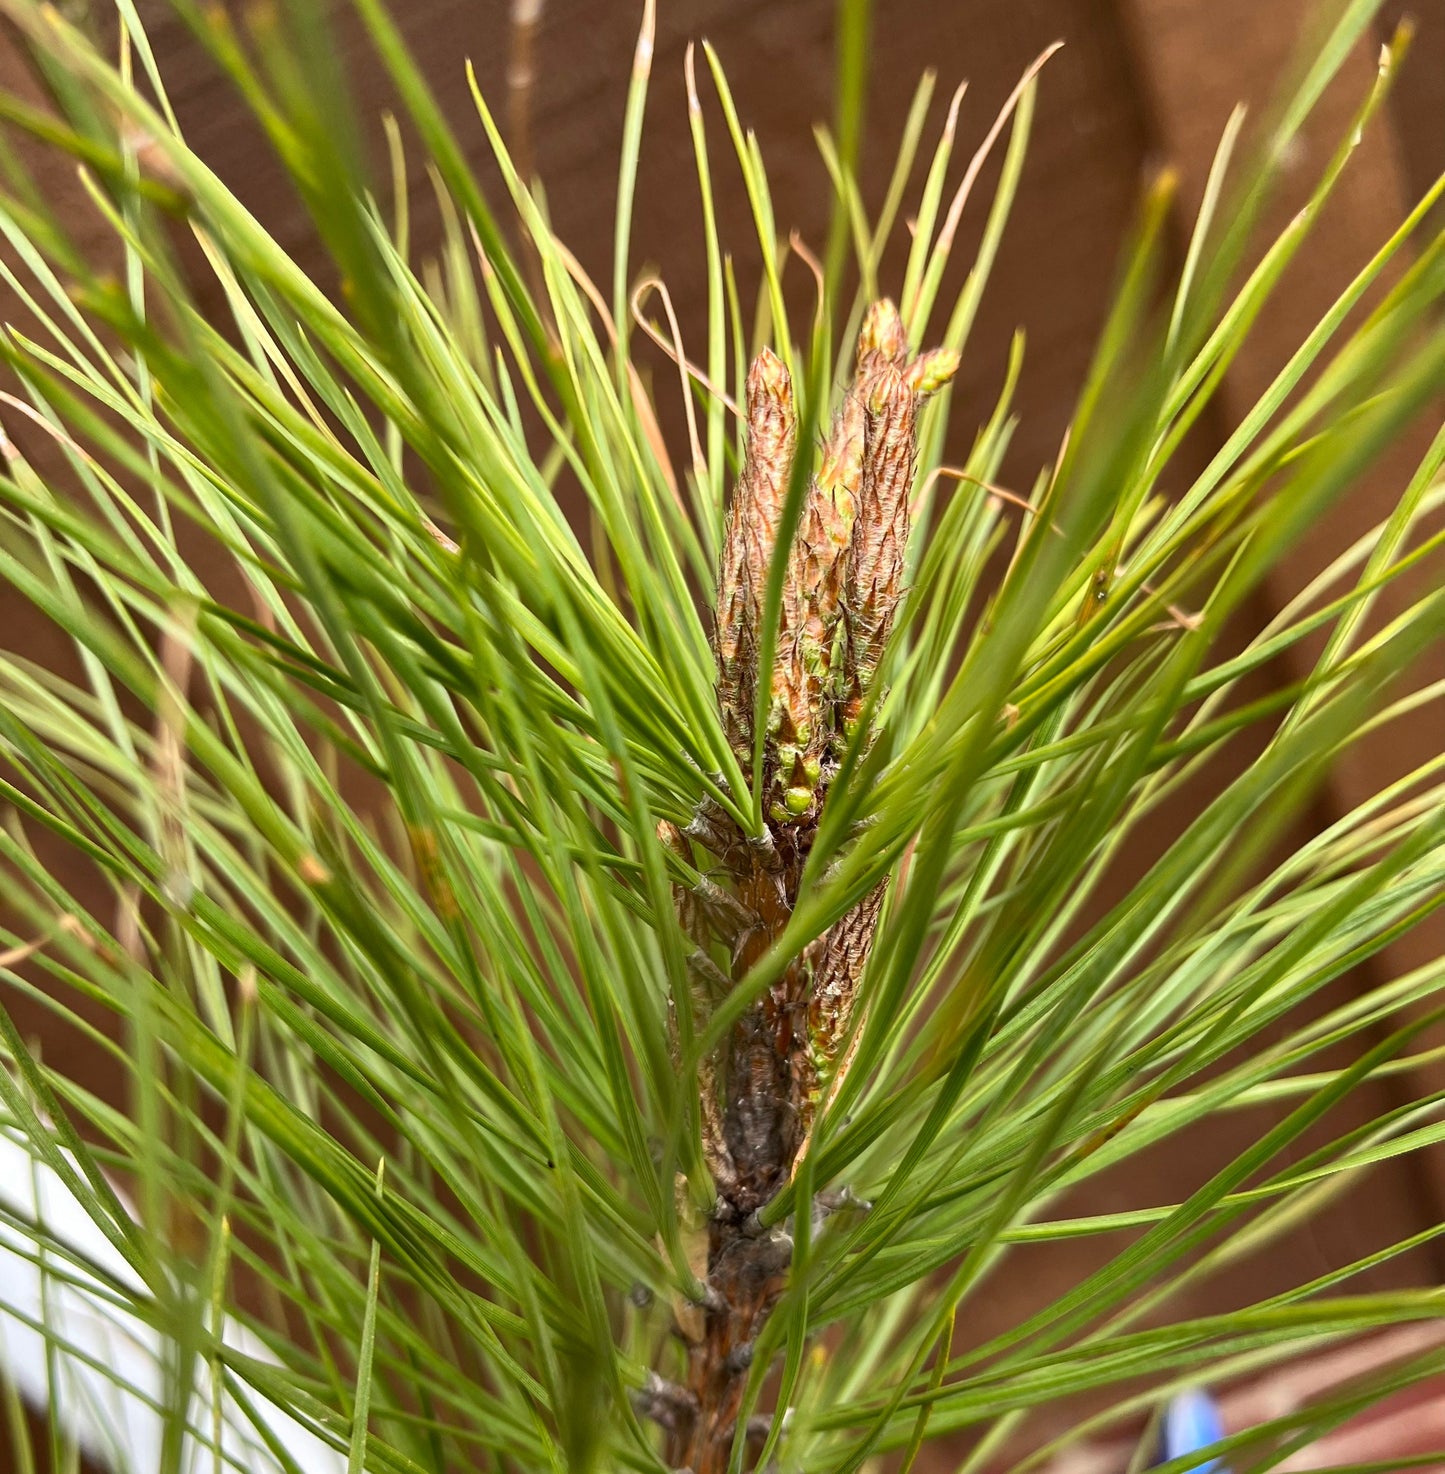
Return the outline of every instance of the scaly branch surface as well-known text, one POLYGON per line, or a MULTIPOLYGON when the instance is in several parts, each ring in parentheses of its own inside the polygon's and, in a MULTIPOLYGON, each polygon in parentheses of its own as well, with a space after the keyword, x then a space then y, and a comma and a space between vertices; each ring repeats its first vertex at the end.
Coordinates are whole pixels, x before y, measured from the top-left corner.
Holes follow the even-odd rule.
MULTIPOLYGON (((765 592, 797 448, 796 414, 789 372, 766 348, 747 375, 745 458, 729 508, 715 608, 716 689, 725 731, 745 773, 752 768, 759 682, 769 681, 761 795, 765 833, 745 836, 720 809, 705 803, 685 831, 664 825, 662 837, 710 875, 704 891, 678 892, 678 916, 709 962, 699 965, 695 1009, 702 1019, 773 945, 798 904, 800 881, 838 765, 868 706, 902 594, 920 401, 953 377, 958 356, 942 349, 911 357, 898 311, 886 299, 870 308, 860 333, 855 370, 811 474, 787 564, 772 670, 760 670, 765 592)), ((784 1228, 763 1230, 757 1213, 792 1179, 821 1106, 846 1073, 862 973, 870 953, 887 883, 875 889, 788 966, 779 981, 742 1017, 699 1078, 704 1153, 716 1187, 716 1206, 707 1229, 707 1302, 683 1329, 689 1343, 686 1384, 654 1397, 673 1468, 716 1474, 726 1471, 756 1337, 786 1285, 792 1240, 784 1228)))

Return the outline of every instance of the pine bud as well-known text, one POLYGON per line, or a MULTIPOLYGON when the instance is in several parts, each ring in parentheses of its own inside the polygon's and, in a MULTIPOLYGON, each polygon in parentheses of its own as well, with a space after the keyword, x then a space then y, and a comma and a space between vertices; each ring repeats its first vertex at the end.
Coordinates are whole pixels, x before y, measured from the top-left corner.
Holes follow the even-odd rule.
POLYGON ((790 558, 783 599, 778 663, 775 668, 774 695, 789 747, 816 759, 828 745, 833 706, 832 649, 841 607, 843 567, 856 511, 863 447, 863 407, 850 388, 823 448, 821 466, 810 484, 790 558))
POLYGON ((826 933, 817 954, 809 986, 806 1055, 796 1063, 799 1075, 799 1110, 802 1139, 799 1154, 805 1149, 817 1114, 842 1085, 859 1039, 854 1024, 858 1011, 860 979, 873 947, 887 885, 884 880, 826 933))
POLYGON ((881 367, 870 384, 865 411, 864 456, 858 510, 845 571, 845 596, 849 612, 849 684, 844 707, 845 727, 856 720, 883 653, 902 592, 903 569, 910 526, 909 500, 916 456, 916 396, 904 371, 892 363, 881 367))
POLYGON ((746 390, 746 434, 744 462, 729 510, 718 581, 715 636, 719 702, 729 743, 740 757, 751 753, 762 607, 778 524, 786 496, 796 437, 796 420, 791 381, 785 365, 766 347, 750 368, 746 390))
POLYGON ((833 740, 840 674, 835 657, 843 599, 844 572, 858 506, 862 474, 867 397, 880 370, 906 361, 907 345, 901 318, 893 302, 885 298, 869 306, 859 332, 855 374, 821 449, 819 467, 809 487, 791 560, 783 610, 784 633, 788 636, 786 661, 780 661, 775 693, 791 730, 793 744, 811 771, 812 801, 805 806, 797 787, 784 797, 782 809, 795 816, 811 813, 821 798, 819 787, 820 761, 833 740))
MULTIPOLYGON (((856 722, 881 661, 902 594, 919 403, 954 377, 960 360, 953 350, 935 349, 911 359, 901 318, 893 302, 883 299, 869 307, 860 329, 855 374, 822 447, 786 565, 768 699, 765 811, 776 824, 804 822, 822 805, 823 761, 856 722)), ((729 512, 718 583, 715 642, 719 700, 728 740, 741 758, 751 755, 764 598, 796 447, 796 419, 789 373, 777 356, 765 348, 752 365, 747 381, 745 459, 729 512)))
MULTIPOLYGON (((959 355, 951 349, 935 349, 906 362, 906 343, 895 357, 871 356, 868 369, 860 367, 858 389, 864 409, 863 455, 856 516, 843 575, 843 593, 849 616, 849 643, 840 736, 850 735, 878 669, 903 592, 903 576, 911 523, 910 499, 917 454, 917 412, 922 399, 950 382, 959 367, 959 355)), ((869 330, 888 341, 886 312, 869 330)))
POLYGON ((860 331, 858 346, 858 358, 860 367, 866 356, 873 352, 890 361, 900 361, 907 356, 906 336, 899 312, 892 300, 886 298, 873 303, 866 311, 860 331))
POLYGON ((945 349, 936 349, 919 356, 908 365, 907 378, 915 393, 921 397, 934 393, 952 380, 960 364, 960 356, 956 351, 945 349))

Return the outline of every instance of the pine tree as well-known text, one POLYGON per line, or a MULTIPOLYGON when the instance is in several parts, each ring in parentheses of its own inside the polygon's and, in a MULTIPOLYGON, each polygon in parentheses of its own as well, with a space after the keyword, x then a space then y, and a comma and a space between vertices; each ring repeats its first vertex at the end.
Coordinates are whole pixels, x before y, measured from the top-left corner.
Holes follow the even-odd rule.
MULTIPOLYGON (((1438 186, 1396 227, 1201 474, 1180 487, 1176 459, 1383 101, 1405 40, 1398 37, 1304 211, 1262 249, 1255 236, 1281 157, 1377 6, 1343 4, 1249 147, 1230 124, 1180 272, 1166 268, 1171 177, 1150 185, 1066 443, 1025 495, 999 486, 1023 341, 962 466, 944 461, 952 386, 1019 185, 1043 56, 955 183, 956 98, 912 199, 933 89, 919 86, 880 215, 868 219, 856 177, 859 68, 843 67, 838 137, 825 138, 839 221, 822 259, 782 237, 763 162, 710 48, 685 73, 706 237, 709 335, 700 353, 652 321, 628 242, 653 44, 649 5, 627 101, 610 297, 566 249, 475 85, 475 105, 509 193, 506 211, 483 193, 381 0, 353 0, 435 182, 444 249, 422 262, 368 170, 363 133, 320 5, 294 0, 246 20, 171 0, 283 159, 336 271, 336 292, 305 275, 182 138, 132 0, 93 35, 35 0, 0 0, 50 86, 54 108, 0 98, 4 127, 75 163, 124 269, 107 275, 68 231, 49 180, 11 150, 0 195, 1 275, 26 317, 6 329, 0 578, 74 651, 70 668, 0 654, 5 994, 37 999, 121 1062, 130 1094, 117 1103, 0 1014, 0 1129, 32 1184, 0 1200, 7 1253, 36 1286, 41 1356, 8 1376, 51 1408, 53 1463, 73 1436, 116 1467, 420 1471, 910 1469, 925 1439, 972 1436, 961 1470, 1038 1468, 1060 1444, 1029 1449, 1030 1414, 1087 1395, 1073 1438, 1135 1420, 1181 1387, 1244 1375, 1346 1335, 1440 1315, 1438 1290, 1361 1293, 1359 1275, 1439 1235, 1434 1228, 1250 1306, 1185 1319, 1172 1300, 1441 1133, 1435 1095, 1347 1128, 1332 1113, 1363 1084, 1409 1070, 1441 1012, 1442 958, 1337 1005, 1322 990, 1432 914, 1445 898, 1441 757, 1379 790, 1321 833, 1290 839, 1317 782, 1365 730, 1438 719, 1441 690, 1413 674, 1445 626, 1445 589, 1412 583, 1439 553, 1444 431, 1376 526, 1265 627, 1237 636, 1251 594, 1306 528, 1438 402, 1445 375, 1438 186), (1274 1107, 1271 1129, 1179 1203, 1068 1217, 1070 1192, 1222 1112, 1274 1107), (1045 1245, 1090 1235, 1112 1251, 1044 1311, 982 1340, 967 1333, 972 1296, 1045 1245), (739 282, 711 181, 740 169, 764 270, 739 282), (942 294, 962 208, 987 209, 981 244, 959 294, 942 294), (1259 698, 1251 681, 1285 650, 1311 651, 1307 677, 1259 698), (212 273, 229 315, 201 312, 180 263, 183 244, 212 273), (685 397, 685 454, 658 430, 657 396, 685 397), (905 207, 912 227, 902 278, 878 279, 905 207), (1156 844, 1161 803, 1199 794, 1188 823, 1156 844), (1005 154, 991 202, 968 198, 993 143, 1005 154), (816 292, 805 321, 783 279, 801 270, 816 292)), ((1438 1370, 1438 1349, 1225 1442, 1236 1468, 1263 1468, 1364 1403, 1438 1370)), ((392 128, 395 199, 418 159, 392 128)))

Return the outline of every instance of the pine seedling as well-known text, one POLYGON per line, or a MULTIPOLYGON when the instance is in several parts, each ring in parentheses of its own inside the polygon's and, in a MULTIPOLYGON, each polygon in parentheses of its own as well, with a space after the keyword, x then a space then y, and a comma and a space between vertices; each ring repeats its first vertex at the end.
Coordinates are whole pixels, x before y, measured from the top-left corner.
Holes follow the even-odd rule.
MULTIPOLYGON (((711 48, 678 68, 699 183, 707 341, 686 343, 658 278, 635 279, 629 244, 656 40, 648 5, 627 92, 610 291, 586 275, 472 79, 475 118, 445 117, 382 0, 349 5, 407 120, 388 129, 391 193, 372 174, 339 43, 313 0, 240 13, 172 3, 282 162, 328 259, 313 280, 191 147, 137 5, 97 6, 95 35, 37 0, 0 0, 47 87, 1 100, 0 276, 12 300, 1 339, 0 580, 21 610, 0 661, 0 1147, 30 1190, 1 1195, 0 1308, 16 1394, 47 1410, 57 1465, 79 1448, 116 1470, 410 1474, 653 1471, 890 1474, 925 1456, 969 1474, 1037 1471, 1095 1435, 1132 1439, 1187 1387, 1220 1387, 1347 1338, 1421 1323, 1415 1350, 1372 1376, 1210 1446, 1236 1470, 1274 1465, 1363 1406, 1438 1373, 1437 1224, 1388 1228, 1336 1263, 1284 1255, 1284 1282, 1253 1304, 1226 1299, 1231 1268, 1440 1144, 1442 1099, 1431 1082, 1445 965, 1426 928, 1445 901, 1445 763, 1435 742, 1312 828, 1321 782, 1352 747, 1438 728, 1441 595, 1445 251, 1432 188, 1383 240, 1199 470, 1180 455, 1373 126, 1405 48, 1399 34, 1284 230, 1260 240, 1265 207, 1300 128, 1374 24, 1371 0, 1338 3, 1253 139, 1230 122, 1179 269, 1170 262, 1171 177, 1149 184, 1063 448, 1043 466, 1014 466, 1015 390, 1028 369, 1022 335, 986 405, 955 384, 1025 168, 1046 52, 962 162, 963 93, 935 118, 932 77, 919 85, 876 216, 858 179, 868 6, 841 6, 838 126, 819 140, 838 206, 819 261, 799 237, 711 48), (1259 628, 1251 615, 1295 543, 1368 474, 1384 477, 1386 511, 1259 628), (433 189, 441 244, 424 258, 408 178, 433 189), (821 288, 806 343, 788 316, 799 262, 821 288), (488 147, 507 198, 491 198, 467 162, 467 137, 488 147), (86 230, 56 199, 54 167, 80 171, 86 230), (1191 1163, 1179 1193, 1147 1189, 1141 1163, 1191 1163), (124 1087, 104 1095, 69 1041, 109 1059, 124 1087), (738 171, 748 211, 723 218, 712 181, 738 171), (63 1042, 35 1049, 21 1003, 47 1011, 63 1042), (672 445, 659 400, 678 393, 688 437, 672 445), (983 216, 971 260, 959 262, 965 210, 983 216), (1235 1145, 1202 1164, 1194 1131, 1235 1145), (1000 1283, 1015 1311, 979 1313, 1000 1283)), ((522 57, 544 57, 535 7, 518 6, 522 57)))

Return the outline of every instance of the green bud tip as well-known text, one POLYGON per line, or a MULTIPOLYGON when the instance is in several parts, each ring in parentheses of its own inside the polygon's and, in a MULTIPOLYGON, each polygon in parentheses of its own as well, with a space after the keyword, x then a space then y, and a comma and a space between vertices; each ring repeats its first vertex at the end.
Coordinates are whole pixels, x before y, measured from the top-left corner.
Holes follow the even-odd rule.
POLYGON ((787 790, 784 797, 784 806, 790 816, 797 817, 807 812, 813 804, 813 793, 809 788, 793 787, 787 790))
POLYGON ((791 379, 788 371, 782 360, 766 345, 755 359, 749 371, 747 383, 747 396, 750 401, 765 398, 783 402, 791 401, 791 379))
POLYGON ((907 344, 903 326, 897 307, 890 299, 885 298, 874 303, 868 308, 860 330, 858 352, 860 358, 868 352, 877 352, 889 359, 900 359, 907 354, 907 344))
POLYGON ((960 354, 950 349, 936 349, 922 355, 908 367, 908 380, 915 393, 921 396, 932 394, 949 382, 955 375, 960 363, 960 354))

